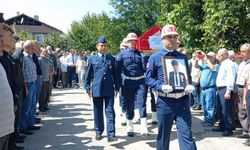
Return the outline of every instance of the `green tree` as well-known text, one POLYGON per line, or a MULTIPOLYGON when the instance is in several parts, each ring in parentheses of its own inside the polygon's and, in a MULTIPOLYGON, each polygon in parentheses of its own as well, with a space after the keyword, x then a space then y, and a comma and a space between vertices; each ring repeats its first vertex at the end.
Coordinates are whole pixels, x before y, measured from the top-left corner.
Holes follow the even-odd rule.
POLYGON ((202 28, 204 32, 203 39, 204 43, 203 47, 209 50, 216 50, 221 47, 224 47, 230 49, 238 49, 240 45, 246 42, 249 42, 250 36, 250 30, 249 26, 250 22, 250 5, 249 1, 245 0, 207 0, 204 5, 204 9, 205 13, 204 22, 202 28))
POLYGON ((122 38, 120 33, 122 33, 122 28, 117 21, 114 17, 112 21, 112 19, 104 12, 100 14, 99 15, 94 13, 85 15, 81 21, 79 22, 73 22, 71 26, 71 30, 69 33, 69 39, 73 44, 75 48, 80 49, 84 49, 88 51, 91 51, 96 50, 96 41, 100 35, 106 36, 105 37, 108 43, 108 52, 112 54, 116 54, 117 53, 119 49, 119 45, 122 38))
POLYGON ((67 50, 70 48, 68 47, 70 43, 69 42, 66 37, 66 35, 58 32, 53 32, 55 33, 51 33, 45 36, 45 38, 43 42, 41 42, 41 45, 45 47, 49 45, 53 47, 54 49, 57 48, 61 48, 63 50, 67 50))
POLYGON ((29 33, 29 32, 25 30, 22 30, 17 33, 17 34, 21 41, 24 41, 30 39, 28 40, 33 40, 34 39, 33 35, 29 33))
POLYGON ((190 1, 182 0, 163 0, 162 4, 161 5, 161 14, 158 20, 159 24, 163 26, 166 24, 172 24, 178 27, 178 31, 179 31, 182 44, 184 46, 187 48, 192 51, 194 49, 199 48, 203 45, 201 40, 203 35, 203 32, 201 28, 201 25, 203 22, 204 11, 202 9, 203 4, 203 0, 194 0, 190 1))
POLYGON ((154 26, 160 13, 160 6, 161 0, 115 0, 111 0, 109 1, 111 5, 115 10, 115 14, 119 19, 123 23, 124 29, 127 33, 130 32, 134 32, 140 35, 144 32, 146 31, 153 26, 154 26))

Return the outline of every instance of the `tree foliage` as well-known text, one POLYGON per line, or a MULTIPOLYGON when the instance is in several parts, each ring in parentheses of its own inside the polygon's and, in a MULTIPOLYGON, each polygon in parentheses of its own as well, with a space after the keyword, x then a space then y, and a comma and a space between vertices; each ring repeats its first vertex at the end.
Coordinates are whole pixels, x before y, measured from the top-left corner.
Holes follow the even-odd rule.
POLYGON ((250 30, 249 26, 250 22, 250 5, 249 1, 245 0, 206 0, 203 8, 205 12, 204 21, 202 25, 202 29, 204 32, 203 39, 204 43, 203 47, 209 50, 216 50, 220 47, 225 47, 231 49, 238 49, 240 44, 242 44, 248 41, 249 43, 250 34, 250 30))
POLYGON ((161 0, 114 0, 110 0, 110 3, 113 8, 114 6, 116 16, 118 17, 120 21, 124 22, 124 29, 127 33, 130 32, 134 32, 140 35, 147 30, 153 26, 156 22, 159 16, 160 12, 160 7, 159 7, 161 0))
POLYGON ((28 39, 33 40, 34 39, 33 35, 29 33, 29 32, 25 30, 22 30, 18 32, 18 36, 22 42, 23 41, 24 41, 28 39))
POLYGON ((177 26, 180 34, 182 45, 185 45, 184 46, 192 49, 201 47, 202 43, 201 41, 203 33, 201 27, 203 20, 204 13, 202 9, 203 4, 203 0, 194 0, 190 1, 182 0, 164 0, 161 7, 162 7, 161 15, 160 16, 158 22, 163 26, 166 24, 173 24, 177 26))
POLYGON ((47 47, 49 45, 53 47, 54 49, 57 48, 61 48, 63 50, 68 50, 69 48, 70 43, 69 42, 66 37, 67 36, 58 32, 55 32, 47 35, 46 34, 44 41, 40 44, 44 47, 47 47))
MULTIPOLYGON (((108 50, 111 54, 115 54, 119 52, 119 45, 124 37, 130 32, 136 32, 139 36, 156 24, 163 26, 167 24, 172 24, 176 25, 181 36, 182 46, 192 51, 196 49, 200 49, 206 51, 215 51, 222 47, 230 49, 238 49, 240 45, 246 42, 250 42, 250 4, 248 0, 189 0, 191 1, 183 0, 109 0, 110 5, 114 8, 114 16, 110 17, 104 11, 100 14, 89 14, 84 15, 81 21, 72 23, 70 32, 66 35, 62 36, 58 34, 49 35, 46 39, 44 43, 56 47, 75 48, 79 51, 84 50, 92 51, 96 49, 95 45, 98 36, 103 35, 105 36, 108 42, 108 50)), ((24 34, 24 38, 28 36, 24 34)))
POLYGON ((96 42, 99 36, 103 35, 106 39, 108 42, 110 53, 114 53, 114 49, 117 49, 117 44, 113 41, 116 41, 114 37, 114 35, 118 35, 119 31, 116 29, 119 29, 115 23, 111 18, 109 18, 107 14, 103 12, 102 14, 98 15, 94 13, 85 15, 81 21, 79 22, 73 22, 71 26, 71 30, 69 33, 69 37, 75 47, 76 48, 81 50, 84 49, 88 51, 92 51, 96 50, 96 42))

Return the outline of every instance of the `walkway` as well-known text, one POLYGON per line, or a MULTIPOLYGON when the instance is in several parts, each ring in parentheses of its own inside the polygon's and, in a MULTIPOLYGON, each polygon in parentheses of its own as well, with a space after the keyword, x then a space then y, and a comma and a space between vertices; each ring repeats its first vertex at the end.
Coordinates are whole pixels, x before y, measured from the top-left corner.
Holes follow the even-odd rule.
MULTIPOLYGON (((92 102, 84 91, 79 89, 67 89, 63 90, 59 89, 54 89, 51 99, 51 111, 39 114, 42 118, 42 128, 34 133, 33 135, 27 137, 23 146, 25 146, 25 150, 91 150, 117 150, 121 149, 134 150, 138 149, 149 150, 155 149, 155 144, 157 132, 157 126, 148 123, 148 128, 151 133, 149 137, 143 138, 138 136, 132 137, 126 137, 126 128, 120 125, 120 110, 118 98, 115 103, 116 117, 116 134, 118 138, 118 141, 112 144, 108 143, 104 132, 105 137, 100 141, 96 141, 94 138, 95 134, 93 130, 93 117, 92 102)), ((235 138, 234 136, 230 137, 220 137, 221 133, 211 132, 211 129, 202 127, 200 123, 202 117, 202 113, 198 111, 199 112, 193 112, 193 130, 198 150, 249 150, 250 148, 243 145, 244 140, 235 138)), ((170 150, 179 150, 175 126, 173 126, 170 145, 170 150)), ((140 125, 134 124, 135 132, 139 133, 140 125)), ((235 134, 239 134, 241 132, 237 130, 235 134)), ((149 112, 148 119, 151 113, 149 112)), ((147 121, 150 122, 150 119, 147 121)))

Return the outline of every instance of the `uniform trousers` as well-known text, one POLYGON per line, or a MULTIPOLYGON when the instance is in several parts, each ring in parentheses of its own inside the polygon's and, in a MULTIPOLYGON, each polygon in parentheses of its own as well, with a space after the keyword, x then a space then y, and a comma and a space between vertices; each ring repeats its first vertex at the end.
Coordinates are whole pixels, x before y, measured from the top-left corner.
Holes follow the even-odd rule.
POLYGON ((115 119, 114 102, 114 96, 108 96, 106 97, 93 97, 94 115, 94 125, 95 131, 97 135, 101 135, 103 133, 104 129, 104 124, 103 107, 103 102, 105 106, 105 111, 107 126, 107 136, 110 137, 115 137, 115 119))
POLYGON ((135 80, 128 80, 126 79, 122 88, 122 91, 125 103, 126 108, 126 112, 127 116, 126 116, 128 120, 132 120, 134 117, 135 101, 136 101, 138 109, 139 109, 140 117, 140 118, 144 118, 147 116, 146 111, 146 98, 147 94, 146 87, 144 80, 145 79, 135 80))
POLYGON ((177 132, 179 143, 180 150, 197 150, 196 145, 194 140, 192 136, 191 121, 191 114, 189 106, 189 99, 188 95, 187 95, 178 99, 172 98, 168 98, 159 96, 157 102, 157 107, 158 127, 157 146, 157 150, 169 150, 169 146, 171 130, 173 124, 173 120, 176 120, 177 132))
POLYGON ((121 108, 121 112, 124 113, 126 113, 126 106, 125 102, 124 97, 122 94, 122 90, 120 88, 119 95, 119 103, 121 108))

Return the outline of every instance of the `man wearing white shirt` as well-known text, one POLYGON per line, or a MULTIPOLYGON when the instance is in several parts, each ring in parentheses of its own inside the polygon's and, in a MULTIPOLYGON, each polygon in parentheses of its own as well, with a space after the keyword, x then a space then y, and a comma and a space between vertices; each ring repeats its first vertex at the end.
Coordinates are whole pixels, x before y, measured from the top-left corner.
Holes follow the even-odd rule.
POLYGON ((78 58, 76 54, 76 50, 75 49, 71 49, 71 53, 67 56, 67 60, 66 65, 67 63, 68 80, 69 87, 72 87, 72 80, 75 80, 76 78, 76 63, 78 58))
POLYGON ((68 83, 68 79, 67 66, 67 54, 68 56, 67 51, 64 51, 63 54, 64 55, 60 57, 61 70, 62 76, 62 81, 64 89, 66 86, 67 88, 68 83))
POLYGON ((219 115, 220 122, 218 128, 213 128, 212 131, 223 132, 221 136, 229 136, 233 134, 232 130, 233 130, 234 119, 233 118, 233 110, 234 102, 232 99, 232 93, 234 89, 237 70, 237 69, 234 64, 229 58, 228 60, 228 50, 224 48, 218 50, 217 57, 216 57, 221 63, 216 81, 217 90, 218 94, 218 108, 222 108, 219 110, 217 110, 219 115))

